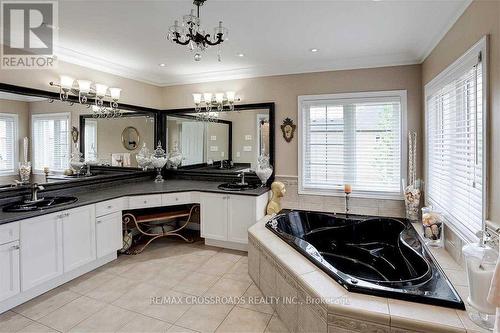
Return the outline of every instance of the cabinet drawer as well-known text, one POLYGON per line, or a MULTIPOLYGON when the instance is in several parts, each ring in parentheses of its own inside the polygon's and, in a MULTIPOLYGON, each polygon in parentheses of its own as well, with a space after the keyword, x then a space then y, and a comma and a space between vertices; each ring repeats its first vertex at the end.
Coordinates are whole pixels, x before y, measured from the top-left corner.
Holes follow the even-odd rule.
POLYGON ((153 207, 157 207, 162 205, 162 196, 161 194, 157 194, 155 195, 149 195, 137 196, 129 197, 129 209, 144 208, 153 207))
POLYGON ((121 211, 125 209, 126 209, 125 204, 125 199, 123 198, 117 198, 119 199, 115 199, 102 202, 96 204, 96 215, 97 217, 121 211))
POLYGON ((11 222, 13 223, 9 223, 1 225, 0 226, 0 244, 3 244, 17 240, 19 240, 19 222, 11 222))
POLYGON ((177 193, 163 194, 162 197, 162 202, 164 206, 168 206, 182 204, 186 204, 193 203, 192 200, 191 192, 180 192, 182 193, 177 193))

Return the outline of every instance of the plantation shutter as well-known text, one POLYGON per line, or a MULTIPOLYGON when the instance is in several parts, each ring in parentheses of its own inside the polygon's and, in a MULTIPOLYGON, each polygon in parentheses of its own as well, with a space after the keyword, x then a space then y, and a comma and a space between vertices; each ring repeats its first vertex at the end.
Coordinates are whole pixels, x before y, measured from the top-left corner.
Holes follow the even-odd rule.
POLYGON ((0 114, 0 174, 11 174, 16 173, 17 167, 16 163, 17 151, 17 116, 9 114, 0 114))
POLYGON ((70 155, 69 115, 64 114, 60 115, 55 114, 53 115, 34 115, 32 121, 34 164, 34 170, 41 171, 45 167, 49 167, 51 171, 61 172, 68 168, 70 155))

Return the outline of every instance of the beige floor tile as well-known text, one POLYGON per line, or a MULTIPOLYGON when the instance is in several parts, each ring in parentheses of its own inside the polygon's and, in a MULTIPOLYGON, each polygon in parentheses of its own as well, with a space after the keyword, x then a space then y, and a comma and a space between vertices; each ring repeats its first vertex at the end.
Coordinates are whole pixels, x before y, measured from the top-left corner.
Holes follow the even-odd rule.
POLYGON ((16 332, 24 328, 33 323, 33 321, 23 316, 11 311, 8 311, 0 315, 0 332, 5 333, 16 332))
POLYGON ((139 283, 119 276, 114 276, 111 280, 106 282, 98 287, 86 293, 86 296, 96 299, 100 300, 107 303, 111 303, 120 297, 130 289, 139 283))
POLYGON ((101 285, 110 280, 115 276, 98 270, 95 270, 77 278, 63 285, 66 288, 76 293, 85 294, 101 285))
POLYGON ((129 321, 116 332, 121 333, 165 333, 171 324, 165 322, 160 320, 149 317, 139 314, 135 314, 130 321, 129 321))
POLYGON ((274 310, 271 305, 266 303, 266 300, 262 293, 255 284, 252 283, 243 296, 244 298, 244 304, 238 304, 240 307, 269 314, 273 314, 274 310))
POLYGON ((250 282, 241 281, 230 279, 225 278, 221 278, 206 292, 204 296, 210 296, 233 297, 239 297, 243 295, 251 284, 250 282))
POLYGON ((71 329, 70 332, 114 332, 134 318, 135 313, 112 305, 107 305, 96 313, 92 315, 71 329))
POLYGON ((31 324, 16 333, 57 333, 58 331, 36 322, 35 322, 31 324))
POLYGON ((250 275, 248 273, 248 257, 243 257, 226 273, 225 273, 223 277, 247 282, 252 282, 250 275))
POLYGON ((172 325, 167 331, 167 333, 196 333, 198 332, 187 328, 186 328, 174 325, 172 325))
POLYGON ((271 315, 258 312, 252 310, 235 307, 229 314, 216 331, 217 332, 234 333, 238 332, 251 333, 263 333, 271 318, 271 315))
POLYGON ((105 303, 83 296, 76 299, 42 318, 38 320, 38 322, 62 332, 66 332, 79 323, 100 310, 105 306, 105 303))
POLYGON ((193 295, 200 296, 209 290, 220 278, 219 276, 215 275, 206 274, 198 272, 193 272, 188 275, 182 281, 172 288, 173 290, 182 292, 193 295))
POLYGON ((59 287, 37 297, 13 309, 13 311, 29 318, 33 320, 37 320, 42 317, 54 311, 55 310, 81 296, 80 294, 74 292, 62 287, 59 287))
POLYGON ((171 266, 172 267, 164 267, 158 272, 153 276, 146 280, 145 282, 156 285, 162 287, 166 287, 170 288, 177 285, 188 277, 194 273, 190 270, 186 270, 171 266))
POLYGON ((134 266, 138 264, 138 260, 129 259, 133 256, 122 255, 118 257, 118 259, 103 266, 98 269, 100 271, 108 273, 108 274, 119 275, 123 274, 129 270, 131 270, 134 266))
POLYGON ((287 333, 289 332, 284 323, 280 320, 278 316, 274 315, 269 322, 265 330, 265 333, 287 333))
POLYGON ((201 332, 214 332, 226 317, 233 307, 232 305, 216 304, 202 304, 200 305, 193 305, 175 324, 201 332))
POLYGON ((177 292, 167 288, 162 288, 148 284, 142 283, 134 287, 113 303, 114 305, 152 317, 165 321, 169 323, 173 323, 187 311, 192 306, 185 301, 185 297, 194 297, 184 293, 177 292), (179 304, 163 302, 163 300, 173 299, 182 301, 179 304), (152 298, 160 299, 157 303, 152 303, 152 298))
POLYGON ((224 253, 220 252, 213 256, 197 269, 198 272, 207 273, 205 274, 223 275, 235 266, 237 262, 240 258, 236 255, 229 253, 224 253))
POLYGON ((150 261, 147 261, 136 264, 133 269, 127 271, 123 274, 121 276, 134 281, 143 282, 148 281, 152 279, 158 275, 158 274, 163 268, 162 266, 150 261))

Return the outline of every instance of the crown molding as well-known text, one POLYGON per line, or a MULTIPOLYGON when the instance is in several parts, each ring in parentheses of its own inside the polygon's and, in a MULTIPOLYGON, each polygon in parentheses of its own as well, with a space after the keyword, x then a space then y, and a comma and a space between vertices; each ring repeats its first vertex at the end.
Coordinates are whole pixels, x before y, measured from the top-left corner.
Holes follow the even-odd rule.
POLYGON ((434 37, 428 44, 425 50, 419 58, 419 63, 423 63, 430 54, 444 37, 451 29, 457 21, 474 0, 465 0, 453 16, 449 20, 442 31, 438 32, 434 37))

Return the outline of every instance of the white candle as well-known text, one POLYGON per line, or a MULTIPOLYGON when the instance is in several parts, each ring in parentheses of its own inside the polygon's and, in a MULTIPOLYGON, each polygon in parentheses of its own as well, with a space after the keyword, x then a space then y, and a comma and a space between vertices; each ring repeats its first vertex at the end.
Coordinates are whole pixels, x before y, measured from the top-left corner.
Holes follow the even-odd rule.
POLYGON ((350 194, 352 191, 352 186, 349 184, 345 184, 344 187, 344 191, 346 194, 350 194))
POLYGON ((24 162, 27 162, 28 160, 28 147, 29 141, 28 137, 25 137, 23 140, 23 146, 24 162))

